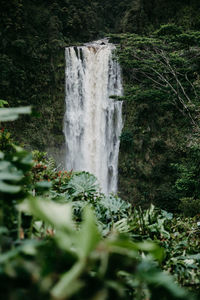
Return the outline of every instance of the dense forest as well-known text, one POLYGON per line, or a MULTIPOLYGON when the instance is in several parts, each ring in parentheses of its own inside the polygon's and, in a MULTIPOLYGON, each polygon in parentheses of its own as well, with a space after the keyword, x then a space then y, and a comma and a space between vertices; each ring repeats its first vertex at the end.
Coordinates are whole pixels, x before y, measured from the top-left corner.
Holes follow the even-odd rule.
POLYGON ((33 117, 27 117, 15 124, 13 130, 16 138, 28 148, 33 149, 45 150, 54 155, 55 159, 62 157, 64 140, 62 129, 64 110, 64 47, 69 45, 78 44, 113 34, 118 36, 112 38, 118 45, 118 55, 122 67, 125 92, 124 103, 124 116, 125 124, 121 139, 120 163, 119 168, 119 192, 124 199, 128 199, 135 203, 146 205, 150 202, 173 211, 177 210, 181 198, 189 198, 196 208, 198 196, 198 161, 200 154, 198 148, 198 131, 199 55, 198 51, 199 39, 199 5, 197 1, 116 1, 17 1, 2 1, 0 21, 1 31, 0 63, 1 67, 1 98, 7 100, 10 106, 27 105, 31 104, 33 108, 33 117), (164 72, 165 76, 161 79, 159 74, 164 72))
POLYGON ((1 0, 0 21, 0 119, 1 123, 0 138, 0 277, 2 284, 0 295, 5 299, 98 299, 198 299, 200 276, 199 270, 200 182, 200 117, 199 113, 200 81, 200 3, 196 0, 72 0, 1 0), (65 47, 99 39, 105 37, 116 45, 115 57, 119 61, 122 71, 124 95, 119 99, 123 101, 123 115, 124 125, 120 138, 118 195, 105 196, 101 192, 94 176, 84 172, 74 173, 70 170, 64 171, 56 167, 63 161, 64 150, 63 119, 65 108, 65 47))

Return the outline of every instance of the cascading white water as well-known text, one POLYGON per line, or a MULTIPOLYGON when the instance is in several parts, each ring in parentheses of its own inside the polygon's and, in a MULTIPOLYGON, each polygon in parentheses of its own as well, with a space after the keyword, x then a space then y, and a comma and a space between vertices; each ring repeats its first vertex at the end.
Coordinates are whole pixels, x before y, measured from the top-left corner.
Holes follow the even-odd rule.
POLYGON ((111 95, 121 96, 123 91, 122 88, 120 67, 117 61, 113 59, 112 53, 115 46, 111 44, 106 40, 101 40, 79 47, 70 47, 66 48, 66 68, 65 72, 66 80, 66 111, 64 119, 64 131, 66 143, 66 169, 81 170, 87 171, 95 175, 99 181, 102 191, 106 194, 117 191, 118 158, 119 148, 119 139, 122 127, 122 102, 111 99, 111 95))

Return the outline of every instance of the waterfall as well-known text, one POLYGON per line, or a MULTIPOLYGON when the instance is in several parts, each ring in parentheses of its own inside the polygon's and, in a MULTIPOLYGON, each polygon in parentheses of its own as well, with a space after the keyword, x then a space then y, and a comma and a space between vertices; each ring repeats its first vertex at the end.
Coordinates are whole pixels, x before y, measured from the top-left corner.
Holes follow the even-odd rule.
POLYGON ((122 87, 120 67, 117 61, 114 60, 112 52, 115 47, 106 40, 101 40, 79 47, 69 47, 65 48, 66 62, 65 76, 66 80, 66 111, 64 119, 64 131, 66 143, 66 168, 69 170, 82 170, 90 172, 96 176, 104 193, 117 192, 117 187, 119 140, 122 128, 122 101, 116 101, 109 97, 113 95, 121 96, 123 92, 122 87))

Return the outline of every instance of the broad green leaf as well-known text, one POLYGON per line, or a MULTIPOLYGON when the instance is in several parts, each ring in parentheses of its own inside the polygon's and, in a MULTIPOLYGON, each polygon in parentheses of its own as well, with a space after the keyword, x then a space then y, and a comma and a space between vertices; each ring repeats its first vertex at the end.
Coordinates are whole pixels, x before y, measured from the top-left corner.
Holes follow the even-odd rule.
POLYGON ((199 260, 200 260, 200 253, 197 254, 187 256, 189 257, 188 258, 199 260))
POLYGON ((140 243, 136 243, 136 246, 138 250, 146 251, 149 252, 153 251, 158 248, 160 247, 156 244, 152 242, 146 241, 140 243))
POLYGON ((0 181, 0 192, 8 193, 13 194, 18 193, 21 189, 21 187, 16 185, 13 185, 5 183, 1 180, 0 181))
POLYGON ((47 222, 57 229, 73 229, 72 212, 71 205, 67 204, 62 204, 47 200, 43 200, 42 198, 31 198, 28 203, 29 208, 31 213, 32 213, 37 217, 38 217, 42 220, 47 222))
POLYGON ((77 291, 82 287, 83 287, 83 283, 79 280, 79 278, 84 269, 85 265, 83 261, 78 261, 71 269, 71 270, 62 275, 61 279, 59 281, 54 287, 51 292, 52 296, 56 299, 68 299, 71 295, 77 291))
POLYGON ((97 180, 95 176, 86 172, 82 172, 82 173, 74 175, 70 180, 67 186, 71 191, 72 196, 75 197, 82 195, 86 193, 87 195, 96 193, 99 189, 99 187, 97 183, 97 180))
POLYGON ((22 164, 27 165, 32 165, 33 164, 33 160, 32 155, 31 153, 27 153, 23 158, 21 161, 22 164))
POLYGON ((127 218, 123 218, 113 224, 113 229, 121 233, 125 232, 124 233, 129 231, 130 229, 130 227, 128 223, 128 219, 127 218))
POLYGON ((26 240, 26 241, 22 243, 22 245, 15 248, 11 250, 6 252, 7 253, 0 254, 0 264, 5 263, 11 259, 12 259, 16 256, 21 252, 22 252, 29 255, 35 255, 36 251, 36 247, 41 245, 44 242, 33 240, 26 240))
POLYGON ((71 253, 72 254, 76 257, 78 256, 77 253, 77 241, 78 243, 77 237, 77 233, 74 229, 74 231, 70 228, 69 230, 69 227, 67 231, 60 230, 56 230, 55 238, 60 248, 66 251, 71 253))
POLYGON ((93 212, 89 206, 88 206, 84 209, 84 213, 83 216, 84 220, 82 224, 81 229, 78 234, 77 249, 81 258, 85 258, 89 255, 91 251, 93 251, 101 239, 101 236, 98 230, 98 228, 96 224, 96 220, 93 212))
POLYGON ((134 243, 129 239, 127 237, 122 239, 123 238, 118 237, 117 239, 113 240, 110 238, 106 239, 106 241, 105 242, 110 252, 119 254, 124 255, 126 255, 132 258, 138 257, 138 250, 136 244, 134 243))
POLYGON ((136 244, 138 248, 138 250, 144 251, 150 253, 154 256, 154 258, 160 262, 163 260, 164 256, 164 250, 158 246, 154 241, 154 243, 152 242, 145 241, 141 243, 138 243, 136 244))
POLYGON ((0 172, 0 180, 9 180, 18 181, 22 179, 23 177, 23 175, 16 171, 15 173, 5 172, 0 172))
POLYGON ((51 182, 45 181, 40 181, 42 182, 38 182, 36 185, 36 188, 43 189, 47 189, 51 188, 52 184, 51 182))
POLYGON ((15 248, 5 253, 1 254, 0 255, 0 264, 4 263, 9 260, 16 256, 19 252, 19 248, 15 248))
POLYGON ((12 166, 10 162, 6 161, 1 161, 0 164, 0 171, 4 170, 9 167, 12 166))
POLYGON ((17 119, 18 119, 19 115, 22 114, 30 114, 31 112, 31 107, 19 107, 17 108, 0 108, 0 121, 4 122, 7 121, 13 121, 17 119))
POLYGON ((127 202, 123 200, 118 197, 112 196, 114 195, 110 195, 106 197, 105 197, 100 200, 100 204, 107 209, 113 214, 121 213, 127 213, 129 206, 130 208, 130 203, 127 202))
POLYGON ((144 261, 139 265, 138 270, 138 274, 140 277, 140 279, 142 279, 148 284, 153 285, 158 287, 162 287, 169 292, 174 296, 180 299, 188 299, 187 294, 185 290, 174 283, 174 281, 173 277, 167 274, 156 269, 152 266, 151 268, 151 265, 149 261, 144 261))

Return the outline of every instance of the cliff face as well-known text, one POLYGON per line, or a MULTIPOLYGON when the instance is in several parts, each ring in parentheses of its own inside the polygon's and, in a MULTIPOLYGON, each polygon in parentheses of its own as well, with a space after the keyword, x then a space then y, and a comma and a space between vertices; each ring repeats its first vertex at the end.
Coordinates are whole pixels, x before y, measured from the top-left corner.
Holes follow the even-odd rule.
POLYGON ((112 38, 114 42, 120 43, 118 54, 123 70, 125 92, 124 103, 124 116, 125 124, 121 139, 120 162, 119 166, 120 174, 120 189, 122 197, 144 204, 150 201, 162 203, 167 206, 176 202, 179 197, 174 187, 177 177, 172 165, 179 163, 188 155, 187 146, 194 143, 194 138, 198 141, 198 131, 191 119, 198 123, 197 109, 198 105, 199 63, 198 53, 200 21, 198 17, 200 10, 198 1, 174 0, 139 0, 129 1, 111 0, 94 1, 72 0, 50 1, 1 0, 0 21, 1 42, 0 47, 0 67, 1 71, 0 92, 0 98, 7 100, 10 106, 29 105, 33 106, 34 113, 31 119, 24 118, 17 122, 14 128, 9 128, 14 132, 15 138, 30 148, 46 149, 55 154, 57 150, 62 148, 64 141, 62 130, 64 110, 64 47, 74 44, 80 44, 86 41, 93 40, 111 33, 119 33, 112 38), (168 84, 163 82, 156 72, 164 74, 168 84), (177 83, 177 79, 173 74, 173 69, 178 76, 181 86, 177 83), (172 70, 164 68, 169 60, 172 70), (162 27, 159 31, 160 26, 165 23, 176 24, 162 27), (182 97, 186 103, 187 108, 183 108, 182 97), (132 35, 131 33, 139 34, 144 36, 132 35))

